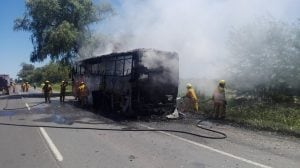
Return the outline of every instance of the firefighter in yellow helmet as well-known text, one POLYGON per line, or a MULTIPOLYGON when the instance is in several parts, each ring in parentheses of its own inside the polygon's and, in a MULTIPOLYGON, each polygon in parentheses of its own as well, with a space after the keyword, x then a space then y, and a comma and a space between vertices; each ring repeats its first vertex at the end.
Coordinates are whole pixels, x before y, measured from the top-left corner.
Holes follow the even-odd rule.
POLYGON ((52 92, 52 86, 51 86, 49 81, 48 80, 44 82, 44 85, 42 89, 44 93, 45 101, 46 104, 48 102, 51 103, 50 97, 52 92))
POLYGON ((188 83, 186 87, 187 89, 186 98, 188 98, 188 101, 187 101, 189 109, 191 109, 195 112, 198 112, 198 99, 196 95, 195 91, 190 83, 188 83))
POLYGON ((219 83, 218 87, 215 90, 213 94, 212 98, 214 105, 214 112, 213 117, 217 119, 224 119, 226 115, 226 107, 225 90, 225 80, 220 80, 219 83))
POLYGON ((66 90, 67 84, 68 86, 67 82, 63 81, 62 80, 60 87, 60 102, 64 102, 65 98, 66 90))
POLYGON ((13 82, 12 84, 13 92, 14 94, 16 90, 16 83, 13 82))
POLYGON ((24 81, 21 86, 22 92, 25 92, 25 85, 26 85, 24 81))
POLYGON ((29 82, 26 82, 25 85, 25 92, 28 92, 30 86, 29 82))
POLYGON ((81 82, 79 88, 78 86, 79 100, 81 105, 83 106, 87 105, 88 99, 89 91, 85 83, 83 82, 81 82))

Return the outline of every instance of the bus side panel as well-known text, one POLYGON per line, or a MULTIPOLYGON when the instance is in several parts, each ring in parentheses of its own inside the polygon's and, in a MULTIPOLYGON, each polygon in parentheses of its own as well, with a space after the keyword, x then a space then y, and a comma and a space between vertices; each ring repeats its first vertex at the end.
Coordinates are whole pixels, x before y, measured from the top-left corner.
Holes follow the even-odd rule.
POLYGON ((93 105, 93 99, 92 92, 98 90, 99 90, 100 85, 101 81, 101 76, 97 75, 89 75, 85 77, 85 82, 87 85, 87 87, 89 90, 88 103, 92 105, 93 105))
POLYGON ((122 113, 126 115, 131 113, 131 92, 129 80, 130 80, 130 76, 122 77, 106 76, 105 79, 104 84, 105 82, 105 88, 101 88, 100 90, 93 90, 92 93, 92 97, 93 103, 95 108, 100 110, 100 111, 105 113, 116 112, 122 113))

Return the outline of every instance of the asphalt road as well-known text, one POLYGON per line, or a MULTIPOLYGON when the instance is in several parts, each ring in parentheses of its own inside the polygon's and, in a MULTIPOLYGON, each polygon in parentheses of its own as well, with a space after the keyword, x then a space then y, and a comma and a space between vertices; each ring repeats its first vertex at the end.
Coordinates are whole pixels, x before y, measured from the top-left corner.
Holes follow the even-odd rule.
MULTIPOLYGON (((202 168, 213 167, 217 168, 238 167, 246 168, 259 167, 265 168, 270 167, 286 168, 291 167, 300 167, 300 143, 298 138, 277 135, 267 132, 261 132, 253 131, 213 122, 204 122, 206 126, 226 133, 229 137, 224 140, 218 140, 206 139, 184 134, 165 132, 126 132, 65 129, 46 128, 41 126, 34 128, 0 125, 0 168, 82 168, 86 167, 117 168, 136 167, 151 168, 164 167, 202 168)), ((60 104, 58 97, 53 98, 51 104, 45 104, 42 97, 27 96, 37 91, 30 90, 29 94, 18 92, 14 95, 8 96, 0 95, 0 123, 42 125, 76 127, 113 128, 123 129, 132 128, 154 128, 182 130, 205 135, 214 135, 206 131, 198 129, 194 124, 198 121, 190 118, 174 121, 150 121, 138 120, 132 121, 116 120, 98 115, 76 106, 72 97, 67 97, 66 103, 60 104)))

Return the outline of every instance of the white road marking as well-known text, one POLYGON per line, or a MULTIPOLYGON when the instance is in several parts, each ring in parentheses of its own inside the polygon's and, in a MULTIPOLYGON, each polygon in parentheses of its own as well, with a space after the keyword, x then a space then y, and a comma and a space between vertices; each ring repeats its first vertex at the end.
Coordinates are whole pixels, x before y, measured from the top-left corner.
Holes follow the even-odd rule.
POLYGON ((44 128, 42 127, 40 127, 40 129, 41 133, 48 144, 52 152, 57 160, 61 162, 62 160, 63 162, 63 157, 55 145, 51 139, 48 135, 44 128))
POLYGON ((30 106, 26 103, 25 104, 28 110, 30 110, 30 106))
MULTIPOLYGON (((197 146, 203 148, 210 150, 223 155, 239 160, 262 168, 272 168, 272 167, 255 162, 238 156, 222 151, 205 145, 189 140, 172 134, 162 131, 157 131, 161 133, 175 138, 186 142, 197 146)), ((154 129, 154 128, 141 124, 140 125, 149 129, 154 129)))

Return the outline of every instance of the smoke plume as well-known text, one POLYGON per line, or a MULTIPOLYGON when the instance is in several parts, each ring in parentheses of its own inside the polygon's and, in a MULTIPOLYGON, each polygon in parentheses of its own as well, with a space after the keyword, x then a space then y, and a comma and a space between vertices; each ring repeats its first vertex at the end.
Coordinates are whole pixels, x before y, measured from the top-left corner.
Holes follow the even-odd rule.
POLYGON ((106 43, 94 51, 94 55, 98 55, 115 51, 119 51, 130 50, 138 48, 152 48, 167 51, 173 51, 178 53, 179 57, 179 67, 180 78, 190 78, 197 79, 202 78, 216 80, 223 79, 226 73, 225 68, 227 65, 230 56, 227 45, 229 33, 232 29, 246 24, 260 17, 269 16, 289 22, 295 21, 298 16, 298 11, 297 6, 300 6, 300 2, 295 0, 275 0, 271 1, 267 0, 202 0, 131 0, 121 1, 115 1, 115 16, 98 25, 96 31, 105 34, 106 43))

